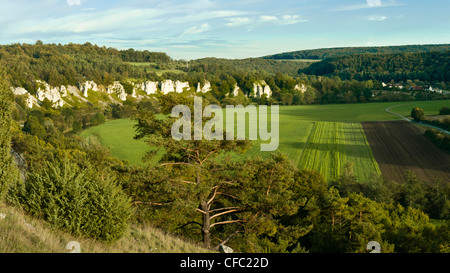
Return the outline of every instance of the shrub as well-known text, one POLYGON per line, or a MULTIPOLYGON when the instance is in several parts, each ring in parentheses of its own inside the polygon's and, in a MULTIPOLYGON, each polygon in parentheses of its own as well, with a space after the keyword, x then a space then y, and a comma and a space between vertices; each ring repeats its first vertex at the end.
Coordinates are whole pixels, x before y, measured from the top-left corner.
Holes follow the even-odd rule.
POLYGON ((442 107, 439 111, 439 115, 450 115, 450 108, 446 107, 442 107))
POLYGON ((411 112, 411 117, 416 121, 420 121, 424 119, 424 113, 423 109, 421 109, 417 107, 415 108, 413 108, 411 112))
POLYGON ((90 167, 83 169, 65 159, 49 161, 40 169, 35 169, 30 171, 26 180, 13 186, 9 194, 9 200, 18 205, 31 214, 42 218, 49 222, 52 226, 66 230, 78 236, 85 236, 106 241, 113 241, 121 237, 127 229, 132 213, 129 199, 123 192, 120 186, 111 178, 95 171, 90 167))
POLYGON ((425 136, 431 140, 433 142, 440 148, 445 151, 450 152, 450 137, 442 134, 437 130, 433 129, 430 129, 425 132, 425 136))

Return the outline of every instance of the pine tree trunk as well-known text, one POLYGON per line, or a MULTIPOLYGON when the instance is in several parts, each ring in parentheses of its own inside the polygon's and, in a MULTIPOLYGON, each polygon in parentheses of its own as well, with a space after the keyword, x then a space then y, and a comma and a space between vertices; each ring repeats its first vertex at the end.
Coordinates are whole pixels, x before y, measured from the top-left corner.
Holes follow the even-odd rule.
POLYGON ((204 201, 202 201, 201 204, 201 209, 206 213, 203 213, 203 220, 202 231, 203 241, 206 248, 210 248, 211 246, 210 223, 210 216, 207 203, 204 201))

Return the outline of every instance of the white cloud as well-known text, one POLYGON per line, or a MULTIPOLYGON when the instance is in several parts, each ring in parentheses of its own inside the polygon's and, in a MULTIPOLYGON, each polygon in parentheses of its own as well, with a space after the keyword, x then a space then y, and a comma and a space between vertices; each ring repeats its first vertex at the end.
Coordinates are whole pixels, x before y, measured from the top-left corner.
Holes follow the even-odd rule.
POLYGON ((383 21, 387 19, 387 17, 385 16, 369 16, 367 20, 372 21, 383 21))
POLYGON ((57 18, 47 18, 37 23, 33 21, 24 20, 17 24, 16 32, 25 34, 34 33, 82 33, 94 31, 99 33, 110 30, 119 29, 125 27, 129 29, 147 23, 148 25, 151 17, 153 21, 157 20, 158 11, 151 9, 112 9, 107 11, 97 12, 94 17, 91 13, 83 13, 73 14, 57 18))
POLYGON ((278 24, 283 25, 294 24, 302 22, 306 22, 308 20, 304 19, 300 19, 300 16, 296 15, 283 15, 281 19, 278 24))
POLYGON ((196 26, 189 28, 184 31, 182 35, 191 35, 201 33, 206 31, 210 29, 210 25, 207 23, 205 23, 199 26, 196 26))
POLYGON ((272 16, 262 15, 264 16, 260 16, 260 20, 264 22, 275 21, 278 19, 276 16, 272 16))
POLYGON ((68 5, 71 6, 77 5, 81 5, 81 0, 66 0, 68 5))
POLYGON ((382 3, 381 0, 366 0, 366 4, 359 4, 343 6, 332 9, 330 10, 333 11, 349 11, 365 9, 376 8, 380 8, 391 7, 399 6, 403 5, 397 2, 393 1, 392 1, 388 3, 382 3))
POLYGON ((381 0, 367 0, 367 4, 371 7, 381 6, 381 0))
POLYGON ((247 17, 237 17, 233 18, 229 18, 228 21, 231 21, 225 25, 229 26, 238 26, 246 24, 251 23, 251 19, 247 17))

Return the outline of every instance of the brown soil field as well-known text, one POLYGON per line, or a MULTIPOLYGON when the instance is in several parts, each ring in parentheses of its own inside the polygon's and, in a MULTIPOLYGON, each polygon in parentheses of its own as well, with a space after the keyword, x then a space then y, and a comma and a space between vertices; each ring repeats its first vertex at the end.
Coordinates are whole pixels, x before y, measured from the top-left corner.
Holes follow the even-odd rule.
POLYGON ((405 171, 410 170, 415 173, 420 180, 430 183, 436 178, 440 178, 443 181, 450 182, 450 154, 441 150, 432 142, 424 136, 422 131, 414 125, 404 121, 388 121, 384 122, 363 122, 362 125, 368 141, 382 173, 387 180, 393 180, 399 182, 404 182, 405 171))

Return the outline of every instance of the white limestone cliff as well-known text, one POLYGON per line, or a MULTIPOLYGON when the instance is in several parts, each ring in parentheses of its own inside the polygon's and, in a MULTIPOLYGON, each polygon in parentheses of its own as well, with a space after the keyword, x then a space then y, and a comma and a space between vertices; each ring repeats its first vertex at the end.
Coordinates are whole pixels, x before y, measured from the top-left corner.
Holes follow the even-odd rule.
POLYGON ((201 83, 199 82, 197 85, 197 87, 196 92, 200 92, 205 93, 211 91, 211 86, 210 82, 205 80, 204 83, 203 87, 201 87, 201 83))
POLYGON ((186 90, 184 89, 189 89, 190 87, 189 82, 182 82, 177 80, 175 83, 175 92, 180 93, 181 93, 186 90))
POLYGON ((17 88, 11 87, 10 88, 14 95, 20 96, 23 95, 26 97, 26 106, 29 108, 33 108, 33 106, 39 106, 38 100, 33 96, 25 89, 21 87, 15 87, 17 88))
POLYGON ((120 83, 119 81, 115 81, 114 83, 107 87, 107 93, 110 94, 116 93, 120 100, 125 101, 127 97, 127 95, 124 88, 120 83))
POLYGON ((272 93, 271 89, 269 85, 267 85, 265 81, 259 81, 261 82, 254 83, 253 86, 253 90, 254 96, 255 98, 259 98, 264 94, 266 94, 266 97, 269 98, 271 97, 272 93))
POLYGON ((157 92, 158 86, 158 82, 148 81, 138 84, 136 84, 136 88, 137 88, 144 91, 147 95, 154 94, 157 92))
POLYGON ((88 91, 89 89, 94 91, 98 91, 99 90, 97 84, 93 81, 87 81, 83 83, 79 83, 79 88, 84 97, 88 97, 88 91))
POLYGON ((174 92, 175 90, 175 86, 173 81, 171 80, 166 80, 161 82, 160 90, 161 90, 163 94, 168 94, 170 92, 174 92))
POLYGON ((35 81, 38 83, 38 89, 36 93, 36 97, 39 101, 43 101, 46 99, 53 103, 51 107, 61 107, 64 105, 64 101, 62 99, 61 95, 61 91, 62 89, 66 96, 67 94, 67 90, 64 86, 64 88, 60 87, 53 87, 48 84, 48 83, 38 80, 35 81))
POLYGON ((301 86, 300 84, 296 84, 296 87, 295 85, 294 89, 302 92, 302 93, 306 92, 307 88, 302 82, 301 86))
POLYGON ((240 89, 238 85, 236 84, 232 93, 234 96, 235 97, 239 95, 239 93, 240 89))

